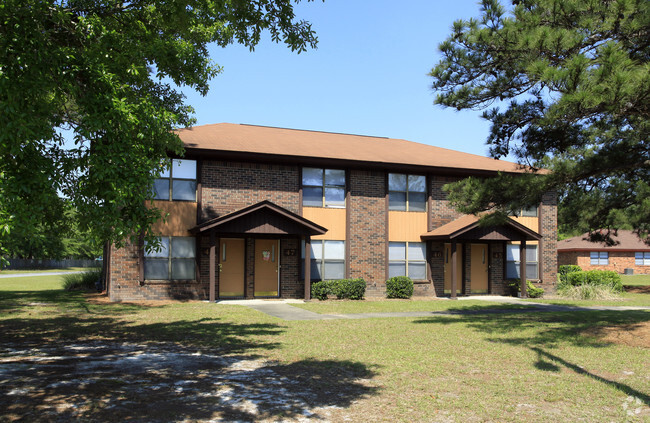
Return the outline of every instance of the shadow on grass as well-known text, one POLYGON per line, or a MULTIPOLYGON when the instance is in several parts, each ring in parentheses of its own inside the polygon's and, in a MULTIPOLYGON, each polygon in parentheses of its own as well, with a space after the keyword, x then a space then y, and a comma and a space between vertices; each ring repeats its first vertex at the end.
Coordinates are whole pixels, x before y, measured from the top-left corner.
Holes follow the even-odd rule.
POLYGON ((560 372, 561 366, 600 382, 611 385, 629 396, 636 396, 650 406, 650 396, 625 384, 607 379, 587 371, 581 367, 548 352, 547 348, 554 348, 562 344, 567 344, 584 347, 599 348, 605 347, 610 344, 594 337, 584 335, 589 329, 615 325, 633 325, 644 322, 650 321, 650 313, 645 311, 625 311, 593 310, 592 311, 527 313, 510 315, 502 314, 484 315, 438 316, 416 320, 415 324, 462 324, 486 335, 486 340, 497 343, 526 347, 537 353, 537 361, 532 365, 539 370, 550 372, 560 372))
POLYGON ((349 407, 355 401, 377 393, 377 388, 367 385, 366 380, 374 376, 374 372, 360 362, 310 359, 288 364, 269 362, 253 356, 222 356, 172 345, 143 346, 134 344, 115 346, 103 342, 68 345, 68 351, 40 349, 36 354, 50 356, 51 360, 41 357, 34 361, 34 350, 14 353, 15 361, 0 364, 0 376, 12 382, 0 384, 0 405, 9 419, 14 417, 30 421, 153 421, 202 421, 216 419, 220 421, 246 421, 300 419, 328 419, 328 409, 349 407))

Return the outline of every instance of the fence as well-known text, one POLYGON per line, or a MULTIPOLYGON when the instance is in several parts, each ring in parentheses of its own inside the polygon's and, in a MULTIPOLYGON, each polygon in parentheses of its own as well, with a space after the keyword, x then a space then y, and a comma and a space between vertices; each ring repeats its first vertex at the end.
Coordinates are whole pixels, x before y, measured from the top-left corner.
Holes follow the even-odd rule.
POLYGON ((78 259, 50 260, 51 259, 8 259, 9 263, 5 270, 36 269, 56 269, 72 267, 102 267, 102 260, 78 259))

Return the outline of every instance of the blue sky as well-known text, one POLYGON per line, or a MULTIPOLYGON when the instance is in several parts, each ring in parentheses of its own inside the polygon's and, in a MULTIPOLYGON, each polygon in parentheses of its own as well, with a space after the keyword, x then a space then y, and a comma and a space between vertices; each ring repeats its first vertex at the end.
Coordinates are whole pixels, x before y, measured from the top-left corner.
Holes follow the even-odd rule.
POLYGON ((480 111, 458 112, 433 105, 435 95, 430 87, 432 80, 427 74, 440 58, 437 47, 451 32, 451 26, 454 20, 480 16, 479 5, 475 0, 435 1, 416 0, 388 1, 331 0, 310 2, 302 0, 296 8, 296 16, 311 22, 319 38, 319 48, 298 55, 282 44, 274 44, 267 35, 253 52, 239 45, 211 48, 211 58, 222 67, 224 72, 211 81, 210 93, 205 97, 186 89, 187 101, 196 108, 197 125, 222 122, 252 124, 400 138, 487 156, 485 141, 490 123, 480 118, 480 111))

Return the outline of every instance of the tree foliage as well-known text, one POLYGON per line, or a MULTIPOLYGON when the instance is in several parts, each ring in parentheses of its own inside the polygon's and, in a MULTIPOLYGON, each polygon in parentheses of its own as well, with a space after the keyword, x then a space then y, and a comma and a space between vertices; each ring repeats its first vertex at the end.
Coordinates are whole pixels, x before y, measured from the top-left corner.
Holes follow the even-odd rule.
POLYGON ((296 19, 291 0, 171 0, 167 1, 75 0, 3 0, 0 4, 0 191, 0 224, 2 228, 34 226, 50 220, 48 215, 58 213, 58 194, 62 193, 76 208, 82 232, 90 228, 95 239, 120 243, 133 234, 144 232, 148 235, 152 223, 159 218, 159 212, 150 207, 152 180, 169 162, 161 160, 169 154, 183 155, 182 143, 172 129, 193 124, 192 110, 177 87, 189 87, 203 94, 207 93, 209 80, 220 72, 220 67, 211 61, 207 48, 209 42, 224 47, 235 42, 254 48, 264 31, 269 31, 273 40, 286 43, 292 50, 299 52, 315 45, 317 41, 309 23, 296 19), (65 136, 74 137, 74 149, 64 148, 65 136))
POLYGON ((470 179, 448 186, 451 198, 460 210, 467 213, 495 210, 502 216, 513 210, 538 204, 544 191, 558 191, 561 199, 561 219, 565 226, 579 231, 630 226, 646 237, 650 228, 650 146, 648 141, 650 109, 650 3, 646 0, 514 0, 508 10, 496 0, 483 0, 480 18, 454 22, 451 36, 439 46, 443 57, 431 72, 437 104, 458 109, 480 109, 492 125, 487 141, 492 157, 499 158, 512 153, 527 170, 523 178, 505 174, 486 180, 470 179), (539 172, 544 167, 552 172, 539 172))

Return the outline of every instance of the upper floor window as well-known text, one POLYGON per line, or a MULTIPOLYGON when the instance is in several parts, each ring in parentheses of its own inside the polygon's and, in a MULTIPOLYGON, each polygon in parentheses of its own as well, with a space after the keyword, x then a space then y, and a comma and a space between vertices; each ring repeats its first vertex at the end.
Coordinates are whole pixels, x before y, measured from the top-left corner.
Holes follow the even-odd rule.
POLYGON ((345 208, 345 171, 338 169, 303 168, 302 173, 302 186, 303 206, 342 208, 345 208))
MULTIPOLYGON (((518 245, 508 244, 506 254, 506 279, 516 279, 520 278, 520 246, 518 245)), ((539 279, 538 262, 538 245, 526 245, 526 279, 539 279)))
POLYGON ((389 277, 400 276, 407 276, 413 280, 424 280, 427 278, 426 265, 426 244, 423 242, 389 242, 389 277))
POLYGON ((164 236, 160 238, 160 249, 156 251, 147 251, 147 246, 145 243, 144 268, 144 276, 146 280, 195 280, 195 238, 189 237, 174 237, 164 236))
POLYGON ((608 252, 591 252, 590 255, 590 264, 593 265, 608 265, 608 252))
POLYGON ((402 211, 426 211, 426 178, 422 175, 417 175, 395 174, 391 173, 388 180, 389 190, 389 210, 402 211))
POLYGON ((158 200, 196 201, 196 161, 190 160, 172 159, 170 168, 161 174, 154 182, 154 198, 158 200))
POLYGON ((538 217, 538 208, 537 206, 533 206, 533 207, 521 209, 514 212, 513 215, 519 217, 538 217))
POLYGON ((635 265, 640 266, 650 266, 650 252, 636 252, 635 255, 635 265))

